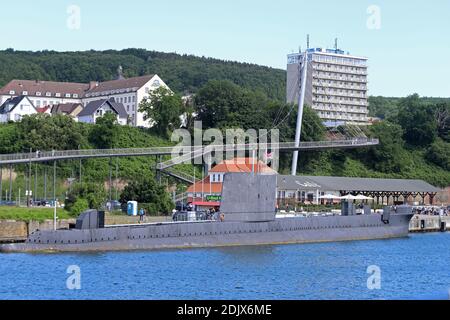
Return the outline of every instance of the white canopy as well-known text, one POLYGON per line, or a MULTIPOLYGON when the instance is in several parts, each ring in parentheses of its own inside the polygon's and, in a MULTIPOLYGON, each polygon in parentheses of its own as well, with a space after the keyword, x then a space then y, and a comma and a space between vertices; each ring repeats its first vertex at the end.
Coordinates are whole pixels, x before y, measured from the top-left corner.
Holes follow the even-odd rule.
POLYGON ((338 199, 347 200, 373 200, 373 198, 364 196, 365 195, 360 195, 354 196, 350 194, 343 196, 338 199))
POLYGON ((344 200, 357 200, 357 197, 350 194, 340 197, 339 198, 339 199, 344 200))
POLYGON ((340 197, 332 194, 326 194, 324 195, 319 197, 318 199, 328 199, 332 200, 337 199, 341 199, 340 197))
POLYGON ((356 200, 373 200, 373 199, 372 197, 368 197, 363 195, 358 195, 354 198, 356 198, 356 200))

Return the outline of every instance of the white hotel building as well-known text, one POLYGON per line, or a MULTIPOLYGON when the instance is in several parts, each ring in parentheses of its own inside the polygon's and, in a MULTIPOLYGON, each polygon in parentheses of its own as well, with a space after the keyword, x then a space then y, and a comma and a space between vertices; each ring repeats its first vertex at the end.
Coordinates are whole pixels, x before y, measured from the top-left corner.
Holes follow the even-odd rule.
MULTIPOLYGON (((342 123, 350 123, 363 125, 368 124, 367 65, 367 58, 350 55, 339 49, 331 49, 314 48, 306 50, 308 64, 306 80, 306 86, 305 103, 313 108, 324 122, 332 124, 337 122, 342 123)), ((287 75, 287 103, 298 103, 299 94, 301 85, 301 79, 302 59, 304 52, 288 54, 287 75)))
POLYGON ((97 100, 114 98, 116 102, 123 104, 128 115, 128 120, 130 125, 141 127, 150 127, 149 121, 144 121, 144 114, 138 111, 138 107, 141 101, 145 99, 151 91, 161 86, 168 87, 157 74, 131 78, 124 78, 119 75, 119 79, 105 82, 90 82, 89 84, 61 82, 30 80, 12 80, 0 90, 0 106, 8 99, 20 96, 27 96, 37 109, 48 106, 70 103, 80 103, 84 106, 93 101, 97 100))

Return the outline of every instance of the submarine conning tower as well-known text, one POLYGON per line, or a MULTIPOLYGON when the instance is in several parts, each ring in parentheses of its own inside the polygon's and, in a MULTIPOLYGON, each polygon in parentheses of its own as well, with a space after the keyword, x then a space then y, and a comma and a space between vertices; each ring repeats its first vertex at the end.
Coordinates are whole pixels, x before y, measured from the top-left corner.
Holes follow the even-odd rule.
POLYGON ((238 173, 226 173, 224 176, 222 191, 222 197, 220 210, 224 215, 224 220, 228 222, 265 222, 275 220, 276 212, 275 213, 276 203, 276 175, 272 174, 238 173))

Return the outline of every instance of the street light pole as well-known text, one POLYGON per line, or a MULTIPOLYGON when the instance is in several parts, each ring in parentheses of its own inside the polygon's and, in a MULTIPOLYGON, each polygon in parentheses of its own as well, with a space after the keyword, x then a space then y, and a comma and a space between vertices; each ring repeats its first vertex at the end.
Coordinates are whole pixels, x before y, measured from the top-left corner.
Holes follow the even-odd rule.
POLYGON ((27 207, 30 207, 30 202, 31 184, 31 160, 32 148, 30 148, 29 159, 28 176, 27 194, 27 207))
POLYGON ((56 159, 53 164, 53 190, 54 208, 54 229, 56 232, 56 220, 57 218, 56 213, 57 209, 56 190, 56 159))

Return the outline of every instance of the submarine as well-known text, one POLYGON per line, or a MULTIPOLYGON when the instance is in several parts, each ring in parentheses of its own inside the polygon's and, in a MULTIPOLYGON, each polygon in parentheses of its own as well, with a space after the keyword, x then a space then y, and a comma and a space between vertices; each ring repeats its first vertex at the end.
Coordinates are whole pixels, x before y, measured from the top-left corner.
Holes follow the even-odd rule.
POLYGON ((251 173, 227 173, 224 177, 220 213, 212 220, 157 223, 107 226, 104 222, 104 212, 89 210, 79 215, 74 228, 54 231, 36 231, 28 236, 25 242, 0 245, 0 252, 76 252, 142 250, 261 245, 366 240, 371 240, 407 237, 409 232, 409 223, 413 215, 412 207, 406 205, 394 208, 385 207, 382 214, 376 213, 357 215, 351 208, 353 204, 347 202, 343 207, 342 214, 330 216, 298 216, 281 218, 276 216, 276 176, 251 173))

